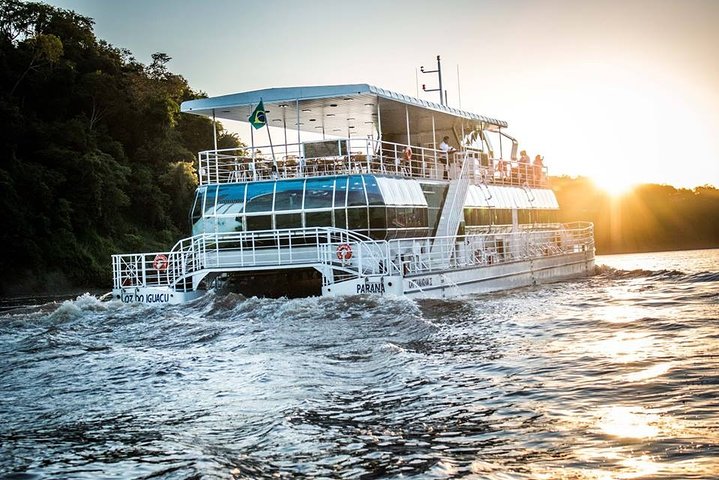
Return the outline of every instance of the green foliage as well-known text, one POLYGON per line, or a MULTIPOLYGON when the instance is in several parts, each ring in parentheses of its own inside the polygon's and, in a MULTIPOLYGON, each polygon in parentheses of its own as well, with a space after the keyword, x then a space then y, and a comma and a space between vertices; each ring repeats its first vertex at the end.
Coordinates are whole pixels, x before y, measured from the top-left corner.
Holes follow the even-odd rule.
MULTIPOLYGON (((212 121, 179 113, 179 103, 202 95, 191 89, 184 78, 169 71, 170 56, 156 52, 149 67, 138 63, 127 50, 118 49, 94 37, 92 19, 42 3, 0 0, 0 123, 5 131, 0 136, 0 218, 5 226, 0 232, 0 240, 4 247, 0 262, 0 294, 17 293, 27 288, 48 289, 53 287, 36 279, 63 278, 65 285, 110 287, 111 253, 166 249, 187 232, 187 216, 196 186, 195 153, 213 145, 212 121)), ((221 145, 238 146, 240 141, 219 126, 221 145)))

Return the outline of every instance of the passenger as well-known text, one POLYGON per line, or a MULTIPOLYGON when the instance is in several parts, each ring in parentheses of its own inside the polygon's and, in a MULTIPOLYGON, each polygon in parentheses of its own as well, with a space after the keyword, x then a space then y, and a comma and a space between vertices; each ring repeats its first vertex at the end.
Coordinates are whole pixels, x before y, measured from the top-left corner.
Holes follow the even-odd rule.
POLYGON ((539 154, 535 156, 533 167, 533 177, 535 184, 541 183, 543 179, 543 157, 539 154))
POLYGON ((530 158, 525 149, 520 152, 519 164, 518 166, 519 170, 519 174, 518 179, 520 183, 527 181, 528 179, 530 168, 530 158))
POLYGON ((447 155, 447 159, 449 154, 457 152, 456 151, 456 149, 448 144, 449 138, 449 136, 444 136, 442 141, 439 146, 439 148, 443 153, 447 155))
POLYGON ((507 168, 509 164, 509 162, 508 162, 502 158, 501 158, 496 161, 496 165, 495 169, 499 174, 499 179, 504 181, 507 177, 507 168))
POLYGON ((442 160, 445 165, 445 178, 447 178, 447 170, 450 164, 450 154, 456 153, 456 149, 448 144, 449 136, 444 136, 442 141, 439 146, 439 148, 443 153, 442 160))
POLYGON ((411 174, 412 170, 412 166, 413 152, 410 146, 406 146, 403 151, 403 166, 402 170, 403 174, 411 174))

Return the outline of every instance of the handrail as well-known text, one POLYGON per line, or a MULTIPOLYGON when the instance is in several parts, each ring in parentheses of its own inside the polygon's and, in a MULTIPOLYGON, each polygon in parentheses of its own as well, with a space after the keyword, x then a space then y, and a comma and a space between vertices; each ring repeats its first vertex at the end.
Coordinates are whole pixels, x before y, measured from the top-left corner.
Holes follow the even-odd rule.
POLYGON ((275 231, 237 232, 198 235, 181 240, 171 252, 113 255, 113 281, 115 289, 154 286, 161 286, 183 290, 194 289, 193 274, 211 271, 235 271, 240 269, 317 267, 321 265, 356 276, 410 275, 445 271, 449 269, 472 267, 577 253, 594 252, 593 224, 586 222, 574 222, 553 228, 505 232, 470 234, 462 236, 429 237, 376 241, 355 232, 329 227, 275 231), (351 258, 339 257, 335 248, 344 243, 350 245, 353 252, 351 258), (166 267, 159 269, 153 262, 159 254, 167 258, 166 267), (441 246, 433 249, 433 242, 441 246))
POLYGON ((514 232, 480 233, 461 236, 429 237, 389 240, 388 247, 396 270, 408 274, 420 274, 444 271, 448 268, 464 268, 532 259, 536 259, 581 252, 594 252, 593 224, 588 222, 574 222, 569 224, 563 224, 556 228, 529 230, 514 232))
POLYGON ((184 282, 194 273, 209 269, 226 269, 252 267, 262 268, 320 264, 331 265, 335 264, 346 271, 355 271, 357 275, 382 275, 387 273, 388 258, 385 241, 377 241, 358 233, 332 227, 315 227, 304 229, 273 230, 245 232, 204 233, 183 239, 176 243, 171 251, 136 254, 125 254, 113 255, 113 279, 115 288, 146 286, 150 285, 175 287, 184 282), (341 244, 355 246, 352 258, 344 259, 333 255, 328 246, 341 244), (154 264, 158 256, 164 256, 167 263, 158 268, 154 264))
MULTIPOLYGON (((370 138, 346 138, 337 142, 346 142, 348 153, 317 157, 304 157, 303 143, 292 143, 273 145, 274 158, 269 155, 270 146, 263 146, 201 151, 198 156, 198 175, 200 185, 223 183, 241 183, 264 180, 364 173, 402 176, 410 178, 442 179, 446 168, 442 160, 447 155, 439 149, 378 140, 370 138)), ((454 154, 456 158, 474 158, 475 162, 470 176, 475 184, 483 183, 539 187, 546 187, 547 167, 498 158, 490 158, 483 152, 472 149, 464 149, 454 154)))

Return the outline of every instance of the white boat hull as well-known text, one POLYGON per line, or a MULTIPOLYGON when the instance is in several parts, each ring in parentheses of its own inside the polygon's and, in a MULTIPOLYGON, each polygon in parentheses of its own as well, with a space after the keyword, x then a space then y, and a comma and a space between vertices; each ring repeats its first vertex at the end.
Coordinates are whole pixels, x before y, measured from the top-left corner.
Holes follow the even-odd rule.
POLYGON ((454 270, 443 271, 435 273, 403 277, 399 276, 371 277, 350 280, 323 287, 322 296, 333 296, 362 294, 381 295, 401 295, 413 298, 448 298, 474 294, 480 294, 583 277, 591 275, 594 270, 594 252, 578 252, 570 254, 454 270))

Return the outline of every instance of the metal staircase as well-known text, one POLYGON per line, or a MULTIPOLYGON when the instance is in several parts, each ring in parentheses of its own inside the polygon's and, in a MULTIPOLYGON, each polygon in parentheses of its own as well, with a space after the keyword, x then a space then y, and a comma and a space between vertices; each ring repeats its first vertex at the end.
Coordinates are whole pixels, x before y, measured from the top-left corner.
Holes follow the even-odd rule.
POLYGON ((470 181, 468 172, 474 171, 474 165, 475 159, 471 157, 465 156, 459 176, 450 182, 435 236, 438 237, 433 241, 430 253, 432 258, 443 265, 434 265, 441 267, 449 267, 450 256, 449 253, 454 243, 463 215, 463 209, 470 181))

